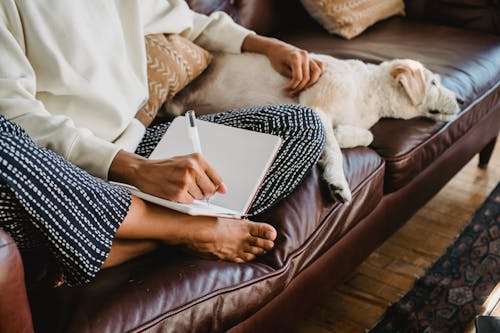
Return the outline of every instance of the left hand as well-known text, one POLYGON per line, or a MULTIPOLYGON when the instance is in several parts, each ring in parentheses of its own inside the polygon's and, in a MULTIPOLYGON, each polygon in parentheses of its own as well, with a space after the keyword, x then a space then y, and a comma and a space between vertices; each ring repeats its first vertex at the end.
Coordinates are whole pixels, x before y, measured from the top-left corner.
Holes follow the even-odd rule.
POLYGON ((301 92, 301 91, 310 87, 316 83, 323 72, 324 66, 322 62, 309 56, 308 52, 304 50, 283 42, 279 42, 276 46, 269 49, 267 55, 274 69, 281 74, 287 77, 291 78, 291 80, 284 88, 291 95, 296 95, 301 92))
POLYGON ((268 57, 274 69, 279 73, 292 79, 284 88, 291 95, 296 95, 305 89, 315 84, 323 72, 324 65, 322 61, 313 58, 304 50, 279 40, 254 34, 250 34, 245 39, 242 46, 242 51, 261 53, 268 57))

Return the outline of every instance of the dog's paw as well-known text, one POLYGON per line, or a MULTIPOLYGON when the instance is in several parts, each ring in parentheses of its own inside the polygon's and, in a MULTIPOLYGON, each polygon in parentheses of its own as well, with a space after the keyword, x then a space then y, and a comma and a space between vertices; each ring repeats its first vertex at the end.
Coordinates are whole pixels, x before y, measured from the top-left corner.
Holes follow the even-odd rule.
POLYGON ((335 137, 338 143, 341 148, 351 148, 361 146, 368 146, 372 143, 373 139, 373 134, 368 130, 363 128, 346 125, 341 125, 334 129, 335 137))
POLYGON ((332 197, 333 197, 340 202, 343 203, 349 202, 352 198, 351 190, 347 187, 340 188, 333 185, 331 185, 329 186, 332 197))
POLYGON ((328 177, 325 174, 325 179, 328 183, 330 192, 333 198, 334 198, 342 203, 348 202, 352 199, 352 195, 347 182, 344 177, 338 176, 332 177, 328 177))
POLYGON ((370 145, 373 141, 374 138, 372 133, 370 131, 366 130, 367 131, 363 131, 359 137, 360 142, 360 146, 364 146, 366 147, 370 145))

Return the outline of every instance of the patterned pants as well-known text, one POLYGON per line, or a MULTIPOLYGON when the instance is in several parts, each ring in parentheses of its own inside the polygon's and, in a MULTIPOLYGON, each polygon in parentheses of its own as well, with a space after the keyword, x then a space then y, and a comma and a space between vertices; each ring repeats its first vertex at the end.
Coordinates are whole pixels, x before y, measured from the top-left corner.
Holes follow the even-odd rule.
MULTIPOLYGON (((0 226, 13 237, 21 251, 48 247, 69 286, 89 282, 99 270, 109 252, 116 231, 127 214, 130 203, 130 193, 88 174, 47 149, 38 147, 18 126, 0 116, 0 226)), ((301 105, 271 105, 202 116, 200 119, 227 125, 281 136, 284 140, 277 157, 263 183, 250 210, 251 215, 261 213, 289 194, 301 181, 306 173, 319 159, 324 145, 324 132, 321 123, 312 110, 301 105)), ((143 139, 135 152, 148 157, 167 129, 170 123, 165 123, 147 129, 143 139)))

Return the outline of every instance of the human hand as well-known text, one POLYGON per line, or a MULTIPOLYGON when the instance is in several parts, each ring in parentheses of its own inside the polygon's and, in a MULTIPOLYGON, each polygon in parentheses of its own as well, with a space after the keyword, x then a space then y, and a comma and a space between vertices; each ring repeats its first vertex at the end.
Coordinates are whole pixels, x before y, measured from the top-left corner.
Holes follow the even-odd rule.
POLYGON ((286 90, 293 96, 310 87, 316 83, 323 72, 324 65, 322 61, 313 58, 309 56, 308 52, 304 50, 283 42, 279 42, 273 47, 269 48, 267 55, 274 69, 281 74, 292 79, 284 88, 286 90))
POLYGON ((201 154, 193 154, 175 157, 169 159, 159 160, 149 160, 127 152, 120 151, 114 159, 110 168, 110 178, 136 186, 143 192, 181 203, 191 204, 194 199, 202 200, 211 197, 217 192, 223 194, 228 191, 217 171, 211 167, 206 159, 201 154))
POLYGON ((259 53, 264 54, 268 57, 274 69, 279 73, 292 79, 284 88, 291 95, 296 95, 300 92, 316 83, 323 72, 324 65, 322 61, 312 58, 306 51, 274 38, 265 37, 255 34, 250 34, 244 40, 242 46, 242 51, 259 53))

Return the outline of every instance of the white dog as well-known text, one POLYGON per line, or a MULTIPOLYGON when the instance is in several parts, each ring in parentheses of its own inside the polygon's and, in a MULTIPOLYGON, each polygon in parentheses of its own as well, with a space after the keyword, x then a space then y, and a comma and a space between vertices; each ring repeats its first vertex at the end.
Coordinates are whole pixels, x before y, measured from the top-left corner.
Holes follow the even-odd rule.
POLYGON ((324 72, 315 85, 300 93, 296 99, 287 95, 282 88, 290 80, 276 72, 266 56, 250 53, 237 54, 239 55, 222 54, 216 55, 213 62, 205 73, 168 103, 167 112, 177 116, 187 109, 193 109, 200 114, 222 110, 227 110, 265 104, 292 103, 300 103, 308 106, 315 110, 321 119, 326 131, 326 146, 320 163, 324 169, 324 177, 330 186, 332 193, 338 200, 345 202, 351 200, 351 193, 342 168, 342 155, 340 149, 359 146, 368 146, 374 139, 369 129, 380 119, 386 117, 407 119, 419 116, 423 116, 443 121, 450 120, 459 110, 457 95, 441 85, 439 76, 431 72, 418 62, 411 60, 396 60, 384 62, 379 65, 367 64, 357 60, 341 60, 325 55, 310 55, 324 62, 324 72))

